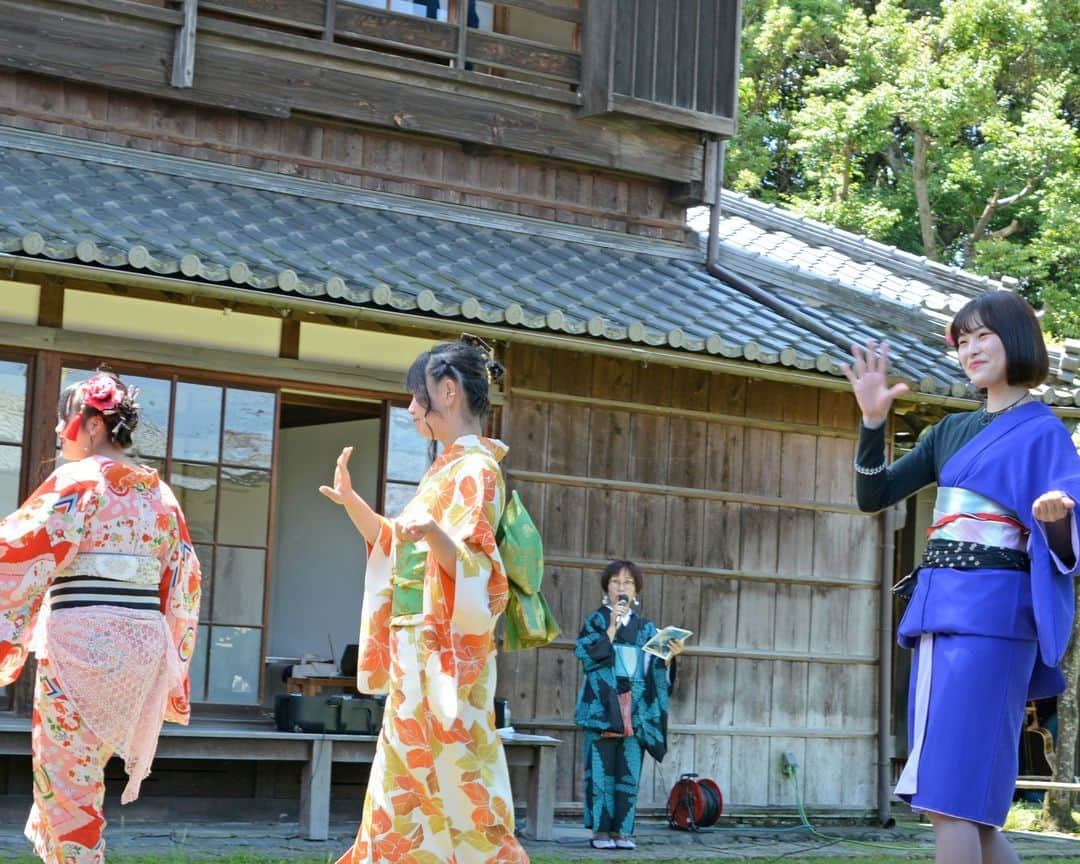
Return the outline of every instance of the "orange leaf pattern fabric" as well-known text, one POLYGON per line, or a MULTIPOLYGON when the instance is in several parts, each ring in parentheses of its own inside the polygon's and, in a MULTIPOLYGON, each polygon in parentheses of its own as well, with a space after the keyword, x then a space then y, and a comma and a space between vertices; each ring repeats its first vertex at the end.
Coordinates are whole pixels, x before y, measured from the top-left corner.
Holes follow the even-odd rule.
POLYGON ((338 863, 399 862, 406 864, 527 864, 529 858, 514 836, 513 805, 504 751, 494 726, 495 624, 506 603, 508 590, 493 532, 505 504, 505 488, 498 462, 506 452, 505 444, 469 435, 452 444, 432 465, 402 515, 407 518, 430 514, 455 542, 457 553, 455 573, 443 572, 432 555, 427 558, 418 613, 392 614, 394 562, 400 560, 393 520, 385 520, 375 543, 370 545, 360 632, 358 686, 363 692, 389 693, 388 704, 367 789, 362 821, 356 841, 338 863))

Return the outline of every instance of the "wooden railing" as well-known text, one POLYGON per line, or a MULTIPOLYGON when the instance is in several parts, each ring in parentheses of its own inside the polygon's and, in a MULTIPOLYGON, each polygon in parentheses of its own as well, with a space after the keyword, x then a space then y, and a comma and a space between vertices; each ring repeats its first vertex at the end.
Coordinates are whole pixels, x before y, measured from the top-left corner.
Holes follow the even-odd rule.
MULTIPOLYGON (((572 5, 545 0, 497 0, 490 5, 495 26, 490 30, 468 26, 470 0, 443 0, 439 8, 446 11, 445 21, 348 0, 174 0, 165 4, 185 11, 185 21, 178 34, 174 86, 191 86, 192 76, 183 74, 188 68, 199 18, 221 20, 406 57, 505 78, 515 78, 537 84, 576 91, 582 79, 582 63, 578 43, 582 14, 579 0, 572 5), (532 26, 529 39, 502 31, 499 25, 518 13, 513 10, 527 12, 532 26)), ((139 0, 150 5, 161 5, 161 0, 139 0)))

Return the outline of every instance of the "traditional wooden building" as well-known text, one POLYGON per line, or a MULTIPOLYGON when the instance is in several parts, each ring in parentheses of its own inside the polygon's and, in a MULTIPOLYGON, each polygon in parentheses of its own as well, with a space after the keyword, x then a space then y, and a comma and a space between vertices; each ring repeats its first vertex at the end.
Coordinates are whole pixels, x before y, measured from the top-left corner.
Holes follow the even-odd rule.
MULTIPOLYGON (((693 629, 673 706, 670 756, 643 779, 643 805, 658 806, 683 770, 717 778, 730 810, 791 809, 794 791, 779 770, 780 753, 795 753, 809 808, 865 812, 884 804, 893 748, 890 585, 897 559, 897 515, 865 516, 854 508, 852 472, 856 411, 836 366, 849 339, 888 333, 899 346, 897 372, 916 385, 895 426, 900 446, 933 414, 970 403, 940 337, 949 311, 987 283, 728 194, 707 256, 708 220, 687 222, 687 207, 715 203, 723 140, 734 131, 738 0, 427 0, 0 0, 0 446, 0 510, 9 511, 51 468, 55 402, 63 381, 105 360, 143 389, 139 456, 159 467, 180 495, 204 563, 206 586, 193 683, 197 704, 192 729, 171 736, 133 814, 205 812, 264 815, 303 791, 309 820, 325 819, 328 794, 339 813, 357 815, 371 745, 276 734, 266 716, 286 665, 308 655, 336 658, 355 635, 365 565, 348 520, 315 494, 341 445, 354 443, 357 486, 391 513, 425 470, 424 447, 403 420, 402 370, 430 343, 469 331, 495 343, 508 369, 492 428, 512 446, 506 471, 541 526, 547 549, 546 592, 565 634, 545 650, 502 656, 499 677, 516 729, 559 737, 556 766, 523 754, 519 780, 547 805, 581 809, 579 745, 572 714, 581 672, 571 648, 582 617, 599 602, 598 572, 611 557, 637 558, 646 568, 645 613, 693 629)), ((26 687, 6 691, 0 742, 0 808, 23 808, 28 791, 26 687)), ((1073 407, 1075 391, 1062 377, 1044 398, 1073 407)))

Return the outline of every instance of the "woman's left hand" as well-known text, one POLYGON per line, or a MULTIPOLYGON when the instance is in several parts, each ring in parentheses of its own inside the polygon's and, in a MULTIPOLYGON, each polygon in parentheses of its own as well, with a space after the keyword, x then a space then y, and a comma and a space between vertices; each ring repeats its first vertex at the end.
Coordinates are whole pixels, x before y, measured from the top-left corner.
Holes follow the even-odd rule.
POLYGON ((424 519, 413 519, 406 521, 397 521, 396 526, 398 539, 407 542, 415 542, 428 539, 431 532, 436 528, 437 524, 433 518, 428 517, 424 519))
POLYGON ((673 659, 684 651, 685 645, 685 636, 683 639, 673 640, 667 643, 670 654, 666 660, 665 665, 669 663, 673 659))
POLYGON ((1040 496, 1035 501, 1032 507, 1032 512, 1035 518, 1044 523, 1052 523, 1065 519, 1076 506, 1075 502, 1063 492, 1056 490, 1052 490, 1040 496))

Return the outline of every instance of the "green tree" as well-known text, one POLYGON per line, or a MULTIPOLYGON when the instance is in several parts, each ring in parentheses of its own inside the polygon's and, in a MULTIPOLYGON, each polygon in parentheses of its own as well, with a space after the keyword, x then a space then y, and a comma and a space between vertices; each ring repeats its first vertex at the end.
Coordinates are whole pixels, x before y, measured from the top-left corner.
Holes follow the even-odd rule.
POLYGON ((1046 306, 1048 328, 1061 334, 1080 335, 1080 298, 1075 286, 1080 267, 1080 88, 1074 67, 1080 54, 1080 0, 879 0, 875 3, 852 0, 751 0, 745 3, 739 134, 729 151, 726 181, 729 187, 793 207, 813 217, 938 260, 996 277, 1015 276, 1031 299, 1046 306))

